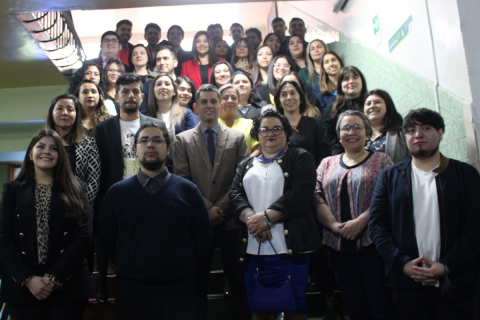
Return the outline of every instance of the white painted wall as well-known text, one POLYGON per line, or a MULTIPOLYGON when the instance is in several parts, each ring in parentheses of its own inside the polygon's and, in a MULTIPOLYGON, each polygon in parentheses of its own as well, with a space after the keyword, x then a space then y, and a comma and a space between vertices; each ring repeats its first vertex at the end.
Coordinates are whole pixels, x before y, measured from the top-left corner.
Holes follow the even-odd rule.
MULTIPOLYGON (((380 53, 430 80, 434 82, 434 65, 432 52, 429 39, 429 30, 425 0, 349 0, 344 10, 335 15, 331 10, 334 1, 288 1, 289 4, 322 21, 364 45, 375 48, 373 29, 373 18, 378 12, 382 37, 382 43, 375 49, 380 53), (404 23, 412 15, 413 23, 409 34, 390 54, 388 46, 388 41, 404 23)), ((457 0, 428 0, 433 34, 439 80, 440 85, 468 102, 472 102, 472 97, 469 80, 458 7, 457 0)))

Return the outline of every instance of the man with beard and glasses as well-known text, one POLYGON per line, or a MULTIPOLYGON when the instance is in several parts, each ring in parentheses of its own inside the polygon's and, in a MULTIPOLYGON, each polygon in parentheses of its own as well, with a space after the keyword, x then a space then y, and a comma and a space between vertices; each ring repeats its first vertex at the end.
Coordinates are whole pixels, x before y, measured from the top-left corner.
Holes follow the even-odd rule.
POLYGON ((103 248, 116 266, 118 283, 115 305, 116 319, 196 319, 198 314, 197 286, 195 280, 198 267, 204 264, 210 249, 212 238, 212 232, 207 208, 199 190, 192 182, 170 173, 166 167, 165 162, 170 150, 170 140, 166 126, 151 122, 145 122, 135 134, 133 149, 140 162, 140 170, 138 174, 120 182, 111 187, 105 196, 100 215, 100 237, 103 248))
POLYGON ((387 285, 392 288, 392 297, 399 319, 473 319, 474 315, 473 297, 477 291, 479 283, 476 260, 480 250, 480 177, 476 169, 466 163, 445 157, 439 150, 439 144, 443 137, 445 129, 444 121, 440 114, 428 109, 423 108, 410 111, 405 118, 403 126, 411 156, 383 171, 377 181, 371 203, 368 231, 377 249, 384 259, 386 266, 387 285))
MULTIPOLYGON (((100 188, 94 204, 94 211, 98 219, 98 215, 104 197, 108 190, 113 184, 137 174, 140 168, 140 164, 135 153, 134 137, 141 125, 149 121, 165 125, 162 120, 148 117, 139 113, 139 108, 143 98, 142 89, 142 85, 140 77, 129 73, 120 75, 116 82, 116 94, 115 98, 120 107, 120 114, 103 121, 95 125, 93 133, 98 147, 101 165, 100 188)), ((108 260, 97 248, 97 259, 99 267, 99 276, 98 287, 103 289, 97 289, 97 296, 100 301, 107 301, 108 295, 106 287, 106 275, 108 260)))

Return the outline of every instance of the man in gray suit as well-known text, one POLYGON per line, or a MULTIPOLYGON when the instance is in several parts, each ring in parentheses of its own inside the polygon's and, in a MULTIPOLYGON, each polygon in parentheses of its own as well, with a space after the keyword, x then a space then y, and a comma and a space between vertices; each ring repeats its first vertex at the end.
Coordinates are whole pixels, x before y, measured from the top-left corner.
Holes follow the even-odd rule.
MULTIPOLYGON (((220 92, 212 85, 206 84, 201 86, 197 93, 194 108, 200 118, 200 123, 194 128, 183 132, 176 136, 174 148, 175 152, 173 158, 175 174, 190 180, 196 184, 202 194, 208 209, 213 228, 214 244, 211 249, 211 257, 213 257, 214 245, 220 246, 223 265, 226 276, 229 280, 232 312, 233 319, 251 319, 246 295, 243 270, 234 257, 240 233, 240 229, 233 220, 225 220, 229 206, 229 192, 238 164, 248 156, 248 149, 244 135, 238 131, 219 125, 218 120, 223 108, 220 101, 220 92)), ((206 291, 207 291, 211 259, 209 259, 208 264, 199 267, 199 292, 203 301, 202 306, 201 318, 206 319, 207 308, 206 291)))
MULTIPOLYGON (((134 146, 134 137, 139 127, 148 121, 165 125, 162 120, 148 117, 139 113, 139 108, 143 98, 141 80, 138 76, 126 73, 120 76, 116 82, 116 100, 120 106, 120 114, 98 123, 94 126, 93 136, 97 143, 101 164, 101 171, 100 188, 94 206, 94 212, 98 219, 98 216, 103 199, 109 188, 114 184, 138 173, 140 166, 139 160, 136 156, 134 146)), ((99 279, 97 287, 97 299, 101 302, 107 301, 108 296, 106 284, 106 276, 108 260, 104 256, 102 252, 97 245, 97 257, 99 269, 99 279)), ((97 226, 95 222, 95 230, 97 230, 97 226)))

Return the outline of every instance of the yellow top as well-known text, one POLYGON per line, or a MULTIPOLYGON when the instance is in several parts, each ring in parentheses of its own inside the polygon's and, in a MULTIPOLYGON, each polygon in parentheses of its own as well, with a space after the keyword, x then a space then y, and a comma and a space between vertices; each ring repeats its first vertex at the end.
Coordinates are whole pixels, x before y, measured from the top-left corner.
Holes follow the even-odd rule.
MULTIPOLYGON (((252 139, 250 135, 250 131, 254 122, 251 119, 239 118, 234 121, 234 122, 231 128, 238 131, 242 132, 244 134, 247 144, 249 152, 249 154, 251 153, 253 148, 259 144, 259 142, 252 139)), ((223 119, 219 118, 218 120, 220 125, 227 126, 225 121, 223 119)))

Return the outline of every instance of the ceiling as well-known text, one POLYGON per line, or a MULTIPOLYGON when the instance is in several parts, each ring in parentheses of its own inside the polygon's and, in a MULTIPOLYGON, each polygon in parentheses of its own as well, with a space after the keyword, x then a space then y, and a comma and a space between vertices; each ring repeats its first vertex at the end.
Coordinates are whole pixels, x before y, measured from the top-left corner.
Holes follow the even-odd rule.
MULTIPOLYGON (((114 29, 119 16, 128 17, 130 12, 135 12, 146 15, 150 20, 154 17, 148 14, 149 7, 169 6, 174 15, 159 13, 159 17, 163 20, 160 24, 164 29, 173 23, 188 26, 189 30, 204 28, 213 20, 210 15, 208 23, 203 14, 194 19, 182 20, 174 19, 170 17, 178 17, 177 13, 192 11, 181 5, 193 5, 193 9, 203 13, 209 6, 198 6, 202 4, 217 4, 229 10, 216 15, 215 20, 225 26, 229 26, 232 22, 231 17, 241 17, 241 21, 248 21, 260 25, 265 23, 266 13, 261 20, 258 16, 271 6, 270 1, 258 1, 254 3, 238 0, 232 1, 226 0, 139 0, 133 1, 115 0, 0 0, 0 89, 24 87, 61 85, 67 84, 66 80, 36 43, 17 18, 15 14, 45 11, 94 10, 136 8, 127 10, 120 10, 116 13, 111 14, 109 22, 105 19, 92 19, 86 20, 99 31, 94 36, 100 35, 105 30, 114 29), (239 6, 238 3, 245 3, 247 7, 239 6), (138 8, 148 7, 147 11, 138 8), (252 21, 248 16, 256 18, 252 21), (107 24, 109 28, 103 29, 107 24)), ((142 34, 141 27, 143 23, 137 23, 134 32, 142 34)))

